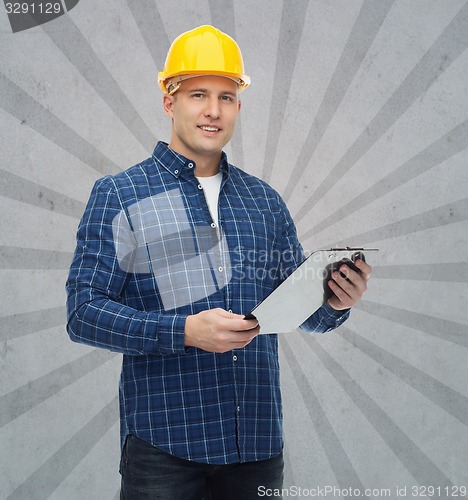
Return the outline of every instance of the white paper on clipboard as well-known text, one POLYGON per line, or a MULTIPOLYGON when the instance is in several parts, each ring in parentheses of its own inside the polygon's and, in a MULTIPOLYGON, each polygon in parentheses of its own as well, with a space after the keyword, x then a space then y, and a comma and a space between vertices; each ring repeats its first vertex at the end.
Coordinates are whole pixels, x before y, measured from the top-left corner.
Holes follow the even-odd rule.
POLYGON ((246 317, 254 317, 260 322, 261 334, 276 333, 287 333, 296 329, 318 309, 322 306, 325 300, 324 287, 324 282, 329 266, 344 259, 352 260, 356 253, 361 252, 367 258, 367 253, 379 250, 374 248, 334 248, 326 250, 316 250, 284 281, 250 312, 246 317))

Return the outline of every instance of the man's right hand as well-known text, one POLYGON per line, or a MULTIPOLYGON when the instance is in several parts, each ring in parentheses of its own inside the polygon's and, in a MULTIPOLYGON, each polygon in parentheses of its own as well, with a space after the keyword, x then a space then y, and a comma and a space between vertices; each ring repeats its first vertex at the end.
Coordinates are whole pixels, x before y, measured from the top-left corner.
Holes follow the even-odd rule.
POLYGON ((234 314, 220 308, 203 311, 197 314, 188 316, 186 320, 184 333, 185 337, 184 342, 185 346, 190 346, 197 347, 206 351, 222 353, 235 349, 239 349, 244 347, 251 342, 252 339, 258 335, 260 328, 257 320, 245 320, 243 315, 234 314))

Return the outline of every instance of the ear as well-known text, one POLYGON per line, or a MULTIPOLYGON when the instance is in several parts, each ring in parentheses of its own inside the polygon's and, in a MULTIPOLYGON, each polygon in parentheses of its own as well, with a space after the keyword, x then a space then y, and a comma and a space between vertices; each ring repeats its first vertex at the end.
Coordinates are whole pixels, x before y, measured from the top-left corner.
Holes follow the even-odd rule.
POLYGON ((170 117, 173 117, 173 109, 174 101, 175 99, 173 95, 165 94, 164 93, 163 100, 163 106, 165 114, 170 117))
POLYGON ((241 104, 242 104, 240 100, 238 102, 238 114, 241 110, 241 104))

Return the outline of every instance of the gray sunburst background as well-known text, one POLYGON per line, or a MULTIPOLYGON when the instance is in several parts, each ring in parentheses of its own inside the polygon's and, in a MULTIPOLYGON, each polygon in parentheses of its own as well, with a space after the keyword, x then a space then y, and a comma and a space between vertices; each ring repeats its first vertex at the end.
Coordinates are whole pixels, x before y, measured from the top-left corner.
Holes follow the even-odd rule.
POLYGON ((281 349, 286 447, 286 487, 360 489, 362 498, 381 498, 376 491, 364 497, 364 489, 390 489, 389 498, 397 498, 397 488, 423 486, 441 487, 434 498, 452 498, 457 486, 468 486, 468 288, 468 3, 464 0, 219 0, 176 1, 162 0, 81 0, 71 12, 39 27, 12 34, 4 9, 0 9, 0 115, 1 119, 0 222, 0 444, 0 499, 113 500, 119 492, 117 381, 121 357, 70 343, 65 331, 64 285, 74 246, 75 231, 94 180, 132 165, 149 155, 157 139, 167 140, 169 129, 156 79, 171 41, 182 32, 202 24, 213 24, 238 39, 253 85, 242 95, 243 107, 236 136, 227 150, 231 162, 270 182, 287 200, 306 250, 340 244, 378 246, 381 252, 372 259, 375 271, 367 294, 345 325, 331 335, 309 336, 298 333, 281 336, 281 349))

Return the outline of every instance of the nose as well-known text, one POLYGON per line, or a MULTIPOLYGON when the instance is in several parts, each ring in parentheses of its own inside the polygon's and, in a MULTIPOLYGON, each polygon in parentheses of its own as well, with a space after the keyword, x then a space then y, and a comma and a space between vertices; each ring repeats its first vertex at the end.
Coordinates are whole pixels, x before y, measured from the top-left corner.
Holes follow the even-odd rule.
POLYGON ((204 111, 204 115, 205 117, 209 117, 212 119, 218 119, 220 115, 220 105, 219 101, 217 97, 214 96, 209 98, 206 102, 206 106, 204 111))

